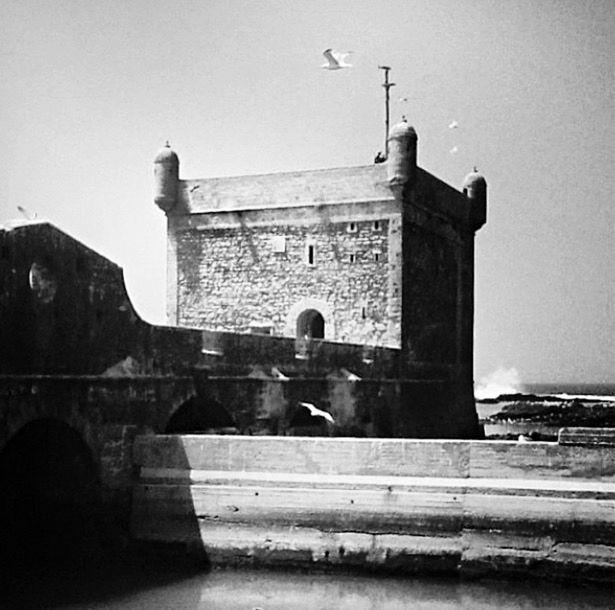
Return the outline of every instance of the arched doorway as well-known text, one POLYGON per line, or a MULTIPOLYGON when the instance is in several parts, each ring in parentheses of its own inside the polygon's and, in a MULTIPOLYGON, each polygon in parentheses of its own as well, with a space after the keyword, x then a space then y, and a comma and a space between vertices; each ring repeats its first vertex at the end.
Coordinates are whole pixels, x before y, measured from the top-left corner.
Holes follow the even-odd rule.
MULTIPOLYGON (((323 318, 323 330, 321 338, 328 340, 336 340, 334 309, 332 304, 323 299, 311 297, 302 297, 289 308, 286 317, 284 325, 284 335, 290 337, 304 339, 306 334, 300 334, 306 328, 299 328, 301 322, 312 317, 317 314, 323 318)), ((314 328, 313 331, 318 331, 318 328, 314 328)), ((311 337, 317 337, 313 333, 311 337)))
POLYGON ((68 564, 78 566, 101 559, 110 540, 108 528, 104 527, 99 473, 88 446, 78 432, 62 421, 44 418, 33 421, 23 427, 9 440, 0 453, 0 536, 2 540, 1 558, 17 569, 22 570, 27 566, 60 567, 68 564))
POLYGON ((300 313, 297 319, 297 337, 303 338, 304 337, 321 339, 325 337, 325 324, 324 317, 315 309, 307 309, 300 313))

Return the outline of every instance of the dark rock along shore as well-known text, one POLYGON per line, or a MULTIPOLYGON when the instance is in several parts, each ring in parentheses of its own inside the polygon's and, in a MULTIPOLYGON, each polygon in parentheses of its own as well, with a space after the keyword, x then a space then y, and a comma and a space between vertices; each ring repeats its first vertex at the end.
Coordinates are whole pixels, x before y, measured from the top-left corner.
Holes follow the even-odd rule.
MULTIPOLYGON (((615 428, 615 403, 596 399, 578 399, 564 400, 554 396, 541 396, 530 394, 504 394, 495 399, 478 400, 479 404, 496 404, 501 406, 499 411, 482 420, 482 424, 524 424, 534 428, 529 435, 532 440, 551 440, 554 435, 549 432, 545 432, 545 427, 592 427, 615 428)), ((505 438, 518 436, 514 435, 497 435, 497 438, 505 438)))

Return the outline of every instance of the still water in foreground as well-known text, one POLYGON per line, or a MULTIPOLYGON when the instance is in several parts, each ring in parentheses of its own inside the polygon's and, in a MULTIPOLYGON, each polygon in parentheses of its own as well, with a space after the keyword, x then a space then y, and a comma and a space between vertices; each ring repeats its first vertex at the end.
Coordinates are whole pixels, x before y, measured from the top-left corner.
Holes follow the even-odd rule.
POLYGON ((530 580, 514 581, 460 581, 454 578, 390 578, 386 577, 287 573, 282 572, 221 570, 184 577, 163 572, 127 574, 119 571, 112 577, 92 574, 87 578, 54 580, 47 585, 42 583, 26 592, 32 596, 29 601, 23 599, 19 607, 103 610, 137 610, 167 608, 194 610, 272 610, 276 609, 321 610, 396 610, 408 608, 429 609, 513 609, 556 608, 560 610, 576 610, 584 608, 615 608, 615 589, 611 586, 601 587, 547 583, 530 580))

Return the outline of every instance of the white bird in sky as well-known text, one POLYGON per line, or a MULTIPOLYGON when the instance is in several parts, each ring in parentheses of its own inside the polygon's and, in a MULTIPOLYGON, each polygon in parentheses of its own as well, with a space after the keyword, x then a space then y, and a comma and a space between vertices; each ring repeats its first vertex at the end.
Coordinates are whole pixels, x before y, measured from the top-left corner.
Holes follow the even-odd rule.
POLYGON ((458 121, 454 120, 448 125, 449 129, 455 129, 459 127, 458 121))
POLYGON ((453 155, 457 153, 459 149, 458 150, 458 146, 454 146, 449 150, 450 154, 454 154, 453 155))
POLYGON ((339 69, 352 67, 351 64, 346 63, 346 57, 352 52, 334 52, 331 48, 324 50, 323 54, 327 61, 321 67, 328 70, 339 70, 339 69))
POLYGON ((319 409, 311 403, 305 402, 299 402, 299 405, 308 409, 311 416, 317 417, 321 417, 323 418, 332 424, 334 423, 334 420, 330 413, 319 409))

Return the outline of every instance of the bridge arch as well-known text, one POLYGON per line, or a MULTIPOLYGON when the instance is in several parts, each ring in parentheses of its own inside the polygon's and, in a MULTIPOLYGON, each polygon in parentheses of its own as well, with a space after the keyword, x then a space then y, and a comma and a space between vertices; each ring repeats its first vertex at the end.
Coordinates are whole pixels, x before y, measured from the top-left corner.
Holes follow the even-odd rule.
POLYGON ((226 409, 216 400, 206 397, 194 395, 179 406, 171 415, 164 431, 165 434, 176 434, 218 432, 238 429, 236 423, 226 409))
POLYGON ((59 419, 43 417, 31 421, 19 429, 4 445, 0 451, 0 551, 4 565, 11 565, 17 568, 35 565, 63 565, 67 563, 78 565, 101 558, 109 541, 109 533, 104 524, 102 505, 100 472, 91 450, 78 431, 59 419))

